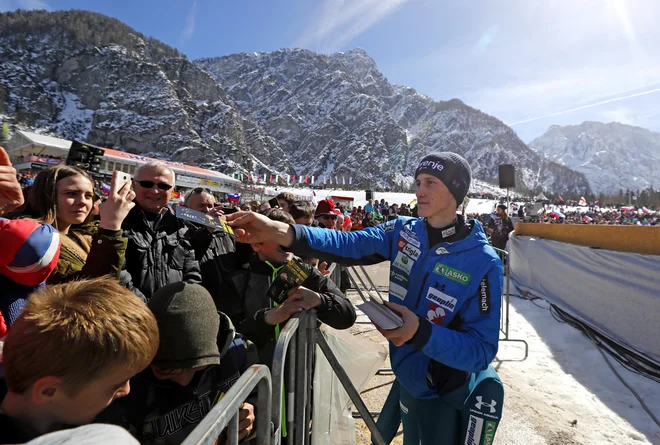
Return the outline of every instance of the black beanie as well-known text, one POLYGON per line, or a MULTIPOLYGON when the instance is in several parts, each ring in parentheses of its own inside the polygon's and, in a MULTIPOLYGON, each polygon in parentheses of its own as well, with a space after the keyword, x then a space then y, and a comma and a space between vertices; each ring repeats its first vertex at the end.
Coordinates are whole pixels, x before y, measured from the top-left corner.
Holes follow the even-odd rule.
POLYGON ((168 369, 193 368, 220 363, 220 353, 217 344, 218 333, 220 328, 220 318, 214 302, 208 291, 200 285, 178 282, 164 286, 156 292, 148 302, 148 306, 155 316, 159 330, 160 342, 153 364, 168 369))
POLYGON ((415 172, 415 179, 421 173, 428 174, 437 178, 442 181, 454 197, 458 207, 462 204, 469 190, 472 175, 470 166, 466 160, 458 154, 450 152, 441 152, 428 155, 422 159, 415 172))

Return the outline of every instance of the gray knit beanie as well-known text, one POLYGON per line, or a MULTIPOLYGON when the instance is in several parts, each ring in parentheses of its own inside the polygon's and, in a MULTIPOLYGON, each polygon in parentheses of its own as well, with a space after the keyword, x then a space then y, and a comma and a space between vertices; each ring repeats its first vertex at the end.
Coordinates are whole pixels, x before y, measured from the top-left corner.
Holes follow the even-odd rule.
POLYGON ((214 302, 208 291, 200 285, 181 282, 165 285, 156 292, 148 302, 148 306, 155 316, 159 330, 160 338, 160 346, 152 363, 160 367, 172 369, 193 368, 220 363, 220 353, 217 344, 217 339, 220 327, 220 318, 214 302))
POLYGON ((466 160, 458 154, 450 152, 441 152, 425 156, 421 161, 415 172, 415 179, 421 172, 435 177, 442 181, 454 197, 458 207, 462 204, 469 190, 472 174, 470 166, 466 160))

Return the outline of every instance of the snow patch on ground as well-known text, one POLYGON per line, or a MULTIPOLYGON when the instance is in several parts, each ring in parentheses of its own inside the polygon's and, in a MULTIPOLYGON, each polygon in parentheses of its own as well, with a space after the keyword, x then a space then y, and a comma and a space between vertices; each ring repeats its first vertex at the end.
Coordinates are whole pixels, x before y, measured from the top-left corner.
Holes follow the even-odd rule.
MULTIPOLYGON (((504 413, 494 443, 500 445, 660 445, 660 430, 634 397, 613 373, 594 344, 579 331, 554 319, 543 301, 530 302, 511 296, 510 338, 526 340, 529 345, 529 357, 522 361, 524 353, 520 343, 500 342, 499 351, 492 364, 498 371, 505 387, 504 413)), ((629 385, 634 388, 656 416, 660 416, 660 386, 651 380, 632 373, 624 369, 608 356, 609 360, 629 385)), ((375 376, 362 394, 370 410, 379 411, 387 396, 393 377, 375 376)), ((389 282, 389 263, 381 263, 367 268, 376 285, 385 290, 389 282)), ((362 313, 358 311, 358 323, 350 330, 356 335, 372 336, 374 341, 384 341, 362 313)), ((371 444, 364 423, 358 421, 358 444, 371 444)), ((362 302, 355 291, 349 291, 348 296, 354 303, 362 302)), ((402 445, 401 435, 393 440, 393 445, 402 445)))
MULTIPOLYGON (((547 308, 547 303, 538 301, 532 302, 512 297, 510 320, 510 338, 527 340, 529 347, 529 357, 523 361, 514 361, 522 356, 522 349, 514 343, 501 342, 499 353, 493 365, 499 372, 505 387, 505 414, 496 438, 497 444, 528 444, 518 438, 519 419, 523 419, 550 443, 591 445, 612 444, 660 444, 660 430, 633 395, 614 374, 594 344, 579 331, 554 319, 547 308)), ((660 416, 660 386, 651 380, 628 371, 607 355, 610 362, 628 384, 635 389, 656 416, 660 416)))

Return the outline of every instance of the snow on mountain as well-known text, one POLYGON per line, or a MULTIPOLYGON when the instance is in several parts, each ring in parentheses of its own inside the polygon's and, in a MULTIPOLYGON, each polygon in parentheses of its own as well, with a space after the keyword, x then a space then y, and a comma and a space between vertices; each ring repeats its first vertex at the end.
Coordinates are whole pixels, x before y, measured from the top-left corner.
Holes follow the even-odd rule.
POLYGON ((622 189, 640 190, 660 184, 660 133, 652 132, 646 129, 618 123, 585 122, 577 126, 551 126, 545 134, 531 142, 530 146, 556 162, 583 173, 588 179, 592 189, 597 193, 606 193, 613 194, 622 189))
POLYGON ((402 183, 409 182, 420 159, 430 152, 445 150, 454 151, 466 157, 471 164, 475 178, 491 181, 497 180, 499 164, 510 163, 517 167, 518 185, 532 189, 539 187, 560 192, 587 193, 588 185, 583 175, 549 161, 528 148, 511 129, 500 121, 464 104, 456 99, 445 102, 436 102, 408 87, 390 84, 364 50, 357 49, 328 56, 298 49, 286 49, 269 53, 236 54, 224 57, 196 60, 197 64, 219 81, 243 113, 265 129, 279 144, 297 169, 322 178, 326 175, 351 176, 364 185, 402 183), (334 167, 329 173, 325 167, 331 163, 334 167))
POLYGON ((289 162, 275 141, 260 128, 242 117, 225 91, 206 73, 180 55, 176 50, 136 32, 119 21, 99 14, 82 11, 53 12, 35 11, 19 11, 0 14, 0 113, 7 112, 17 126, 72 139, 82 139, 97 145, 120 148, 132 152, 233 171, 240 169, 251 172, 265 164, 276 173, 290 172, 289 162))
POLYGON ((353 185, 375 188, 409 184, 419 159, 431 151, 448 150, 463 154, 473 166, 475 179, 496 182, 498 164, 511 163, 517 167, 518 185, 531 189, 543 188, 562 193, 587 194, 589 185, 583 175, 540 156, 520 141, 511 129, 498 120, 458 101, 436 102, 408 87, 390 84, 369 55, 360 49, 325 56, 304 50, 288 49, 267 53, 238 54, 192 62, 167 45, 143 35, 115 19, 86 11, 19 11, 0 14, 0 114, 8 114, 13 126, 108 147, 194 164, 231 173, 235 171, 316 176, 318 182, 337 177, 353 178, 353 185))

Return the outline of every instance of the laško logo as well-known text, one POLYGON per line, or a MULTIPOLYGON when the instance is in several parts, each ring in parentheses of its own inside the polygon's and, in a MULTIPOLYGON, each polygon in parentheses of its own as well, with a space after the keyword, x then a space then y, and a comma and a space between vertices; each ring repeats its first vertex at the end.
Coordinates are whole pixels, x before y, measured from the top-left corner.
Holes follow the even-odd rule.
POLYGON ((437 274, 445 277, 464 285, 468 285, 471 280, 471 275, 440 263, 436 263, 433 271, 437 274))

